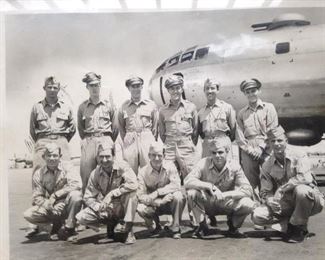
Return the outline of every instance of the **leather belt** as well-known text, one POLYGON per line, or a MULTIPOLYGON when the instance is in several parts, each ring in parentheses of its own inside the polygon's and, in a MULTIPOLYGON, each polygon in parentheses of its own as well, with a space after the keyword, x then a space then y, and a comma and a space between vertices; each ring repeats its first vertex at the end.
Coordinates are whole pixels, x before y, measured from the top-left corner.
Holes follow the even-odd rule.
POLYGON ((109 132, 96 132, 94 133, 87 133, 86 132, 85 137, 97 137, 108 136, 112 137, 112 134, 109 132))

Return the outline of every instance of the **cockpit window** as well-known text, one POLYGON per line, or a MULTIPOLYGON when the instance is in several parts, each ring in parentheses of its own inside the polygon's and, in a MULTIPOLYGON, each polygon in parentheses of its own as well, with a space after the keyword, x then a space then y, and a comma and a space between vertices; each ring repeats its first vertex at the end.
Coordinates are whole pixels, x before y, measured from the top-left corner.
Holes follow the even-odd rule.
POLYGON ((156 70, 156 73, 158 73, 164 69, 166 65, 166 61, 160 65, 156 70))
POLYGON ((288 53, 290 50, 290 43, 288 42, 280 42, 282 43, 277 43, 276 46, 276 51, 275 49, 276 54, 281 54, 288 53))
POLYGON ((194 51, 189 51, 191 52, 187 52, 182 55, 181 59, 181 63, 186 62, 184 61, 189 61, 193 58, 194 54, 194 51))
POLYGON ((205 48, 201 48, 197 50, 195 56, 195 60, 201 59, 205 58, 208 54, 209 50, 209 47, 203 47, 205 48))
POLYGON ((179 62, 180 56, 180 55, 176 56, 175 56, 171 58, 168 62, 168 67, 174 66, 175 65, 179 62))

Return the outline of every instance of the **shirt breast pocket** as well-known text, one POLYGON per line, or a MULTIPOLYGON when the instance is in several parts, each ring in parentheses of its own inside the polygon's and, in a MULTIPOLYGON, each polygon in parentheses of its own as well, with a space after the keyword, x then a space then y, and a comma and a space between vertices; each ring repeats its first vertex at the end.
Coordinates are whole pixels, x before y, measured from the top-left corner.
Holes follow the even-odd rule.
POLYGON ((181 117, 181 121, 180 123, 185 127, 187 127, 191 125, 192 123, 193 117, 191 113, 186 113, 181 117))
POLYGON ((140 118, 142 122, 144 127, 149 127, 151 124, 151 111, 149 110, 142 110, 140 113, 140 118))
POLYGON ((229 129, 227 119, 227 117, 225 113, 220 113, 219 117, 215 118, 214 122, 217 129, 218 130, 227 131, 229 129))
POLYGON ((111 119, 108 113, 103 113, 101 114, 100 114, 99 118, 100 126, 104 128, 109 127, 111 124, 111 119))
POLYGON ((48 124, 47 123, 48 119, 47 115, 43 114, 38 114, 36 118, 37 124, 40 129, 42 129, 47 128, 48 124))
POLYGON ((60 123, 60 122, 65 123, 67 121, 68 121, 69 116, 68 113, 60 113, 55 117, 57 118, 57 122, 60 123))

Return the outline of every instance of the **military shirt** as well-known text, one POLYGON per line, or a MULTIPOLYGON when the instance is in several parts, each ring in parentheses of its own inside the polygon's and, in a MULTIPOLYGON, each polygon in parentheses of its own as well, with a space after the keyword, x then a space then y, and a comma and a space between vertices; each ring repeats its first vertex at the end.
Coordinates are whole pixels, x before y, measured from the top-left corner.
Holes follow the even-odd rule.
POLYGON ((138 180, 139 186, 137 192, 138 197, 141 197, 141 195, 145 195, 157 191, 159 196, 163 196, 172 193, 181 189, 181 181, 177 170, 175 166, 172 162, 164 161, 159 172, 152 168, 150 163, 141 169, 138 176, 138 180))
POLYGON ((158 110, 156 104, 152 100, 144 99, 137 103, 137 104, 131 100, 124 102, 119 111, 118 116, 119 127, 121 138, 124 139, 126 132, 140 132, 150 130, 156 139, 158 134, 157 128, 158 116, 158 110))
POLYGON ((276 159, 274 155, 271 155, 269 159, 262 165, 261 172, 261 189, 260 194, 262 199, 274 196, 275 192, 281 186, 287 183, 291 183, 295 186, 301 184, 312 185, 313 179, 310 162, 307 154, 292 147, 287 146, 285 153, 285 161, 284 165, 280 164, 276 159))
POLYGON ((166 137, 174 137, 191 136, 194 143, 196 144, 198 136, 197 128, 198 122, 198 118, 197 114, 196 107, 192 102, 185 100, 181 100, 177 107, 171 103, 169 103, 162 107, 159 112, 159 131, 161 139, 165 141, 166 137))
POLYGON ((115 161, 112 168, 112 172, 110 173, 105 172, 101 166, 97 166, 96 170, 93 170, 88 181, 84 196, 84 200, 87 206, 92 207, 97 204, 111 191, 115 189, 119 189, 122 194, 137 190, 138 185, 137 178, 134 172, 130 167, 125 161, 115 161))
POLYGON ((36 141, 42 136, 51 135, 53 134, 66 136, 68 141, 72 138, 76 131, 75 120, 74 122, 72 110, 64 101, 60 100, 56 103, 52 105, 48 103, 46 99, 41 100, 33 106, 30 118, 30 134, 34 141, 36 141))
MULTIPOLYGON (((249 106, 249 105, 240 110, 238 114, 237 123, 236 136, 237 142, 241 149, 247 150, 248 142, 249 139, 260 138, 258 139, 266 140, 267 137, 266 134, 269 130, 274 128, 278 126, 278 118, 277 113, 273 104, 265 102, 259 99, 257 102, 257 106, 255 109, 249 106)), ((265 148, 265 144, 263 146, 262 148, 265 148)))
POLYGON ((216 100, 215 104, 211 105, 207 105, 200 109, 198 116, 199 120, 198 121, 198 131, 199 135, 203 138, 212 138, 216 136, 221 133, 227 134, 233 141, 235 136, 236 122, 236 115, 235 111, 231 105, 221 100, 216 100))
POLYGON ((221 171, 218 171, 214 165, 212 157, 207 157, 202 159, 201 159, 197 165, 189 174, 185 179, 184 182, 186 189, 199 188, 201 182, 207 182, 212 184, 219 188, 221 192, 229 191, 234 190, 242 191, 246 195, 250 197, 252 196, 252 189, 240 165, 236 161, 232 160, 227 161, 225 165, 221 171))
POLYGON ((58 199, 63 198, 70 192, 74 190, 81 190, 81 180, 79 172, 75 171, 72 164, 70 162, 60 163, 57 168, 53 171, 49 170, 46 165, 36 170, 32 177, 33 203, 35 205, 41 206, 50 196, 53 192, 58 199))
POLYGON ((78 112, 78 126, 79 134, 82 139, 88 134, 99 133, 108 133, 112 134, 113 140, 115 140, 118 134, 118 124, 116 118, 116 109, 109 101, 101 99, 98 104, 94 105, 90 99, 89 99, 82 103, 79 107, 78 112))

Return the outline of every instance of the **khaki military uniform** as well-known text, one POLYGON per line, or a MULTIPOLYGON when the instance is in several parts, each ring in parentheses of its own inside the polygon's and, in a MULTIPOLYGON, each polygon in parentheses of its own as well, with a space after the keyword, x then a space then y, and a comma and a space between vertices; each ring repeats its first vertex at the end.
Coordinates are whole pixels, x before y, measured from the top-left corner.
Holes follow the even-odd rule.
POLYGON ((284 219, 289 219, 289 222, 293 225, 306 225, 310 216, 314 215, 321 212, 324 206, 324 196, 319 190, 312 176, 311 167, 309 160, 306 154, 299 151, 295 151, 292 147, 287 147, 285 153, 285 165, 281 165, 275 158, 273 154, 264 164, 263 163, 261 177, 261 197, 264 204, 254 210, 252 220, 259 225, 265 225, 279 222, 284 219), (279 203, 281 208, 279 212, 274 212, 266 205, 269 198, 275 198, 279 203), (282 197, 276 198, 274 197, 279 187, 289 183, 293 185, 292 189, 284 193, 282 197))
POLYGON ((197 165, 186 178, 184 184, 188 194, 188 202, 192 210, 197 223, 200 223, 204 218, 204 214, 211 216, 225 214, 231 219, 234 226, 238 228, 242 225, 247 215, 251 213, 255 204, 252 200, 252 189, 239 164, 232 160, 228 161, 224 167, 220 172, 215 168, 211 157, 208 157, 201 159, 197 165), (215 196, 210 194, 205 191, 200 189, 200 182, 206 182, 210 183, 218 188, 223 192, 234 190, 241 191, 245 196, 239 199, 228 199, 220 201, 215 196))
POLYGON ((40 167, 45 166, 45 162, 42 156, 43 156, 46 144, 51 143, 56 143, 61 148, 62 160, 68 161, 71 157, 68 143, 74 135, 76 131, 75 122, 73 118, 72 109, 64 101, 60 100, 54 105, 49 104, 44 98, 33 106, 30 118, 30 135, 35 142, 34 157, 33 163, 34 167, 33 173, 40 167))
POLYGON ((176 168, 174 164, 170 162, 164 161, 162 166, 159 172, 153 169, 151 165, 149 164, 140 170, 138 177, 139 186, 137 191, 137 195, 140 202, 139 203, 137 209, 139 215, 145 219, 153 219, 155 215, 159 216, 160 215, 171 214, 173 217, 173 222, 171 226, 171 231, 178 232, 180 228, 180 223, 186 200, 185 196, 181 193, 181 181, 176 168), (146 195, 156 191, 158 192, 158 197, 149 204, 145 204, 141 203, 141 198, 146 195), (164 197, 169 194, 173 194, 173 201, 166 203, 161 203, 164 197))
POLYGON ((240 148, 241 164, 247 178, 254 189, 260 186, 260 165, 270 153, 270 149, 267 145, 266 140, 267 138, 266 133, 270 130, 278 126, 278 118, 277 113, 273 104, 258 100, 256 109, 254 109, 249 106, 244 107, 238 114, 237 122, 236 137, 237 143, 240 148), (252 156, 248 153, 255 149, 262 149, 263 152, 261 160, 254 160, 252 156))
POLYGON ((79 174, 73 171, 73 167, 68 161, 60 164, 54 172, 49 170, 46 165, 36 170, 33 176, 32 183, 33 197, 32 202, 33 206, 24 212, 24 218, 31 223, 36 225, 41 224, 51 223, 58 220, 65 220, 65 226, 68 228, 75 228, 75 215, 80 211, 82 203, 81 182, 79 174), (52 194, 55 194, 56 201, 52 209, 46 206, 48 200, 52 194), (64 205, 63 210, 57 210, 56 207, 59 203, 64 205))
POLYGON ((197 130, 198 118, 196 108, 194 104, 186 100, 182 100, 177 107, 170 103, 161 108, 159 112, 159 133, 161 138, 165 145, 165 159, 178 163, 181 173, 181 178, 185 178, 197 161, 196 156, 196 151, 195 146, 197 142, 198 135, 197 130))
POLYGON ((138 168, 144 166, 149 163, 148 153, 150 144, 154 142, 157 138, 158 133, 157 129, 158 115, 158 111, 154 102, 148 99, 144 99, 136 103, 131 100, 124 102, 119 111, 118 118, 120 134, 123 141, 123 145, 122 150, 124 159, 128 162, 135 173, 138 174, 138 168))
POLYGON ((198 133, 203 140, 202 147, 202 158, 209 156, 209 142, 213 139, 219 136, 226 135, 233 141, 235 137, 236 121, 236 113, 231 105, 221 100, 216 100, 215 104, 211 106, 207 105, 200 109, 198 116, 198 133))
POLYGON ((106 220, 123 220, 126 222, 133 222, 135 216, 137 204, 136 191, 138 184, 136 176, 133 171, 125 161, 115 161, 113 165, 112 171, 109 175, 99 165, 91 174, 84 195, 84 201, 87 207, 77 214, 77 218, 80 224, 85 225, 90 225, 95 226, 106 220), (108 209, 104 211, 99 210, 100 206, 106 195, 117 188, 121 194, 119 197, 114 197, 109 205, 108 209))
POLYGON ((83 193, 85 189, 91 172, 96 168, 97 164, 97 149, 100 143, 109 142, 116 139, 118 132, 118 126, 116 116, 116 111, 114 107, 110 102, 106 100, 102 100, 96 105, 91 102, 91 100, 86 100, 79 106, 78 113, 78 128, 79 134, 82 140, 81 143, 81 149, 80 172, 81 177, 83 186, 83 193))

